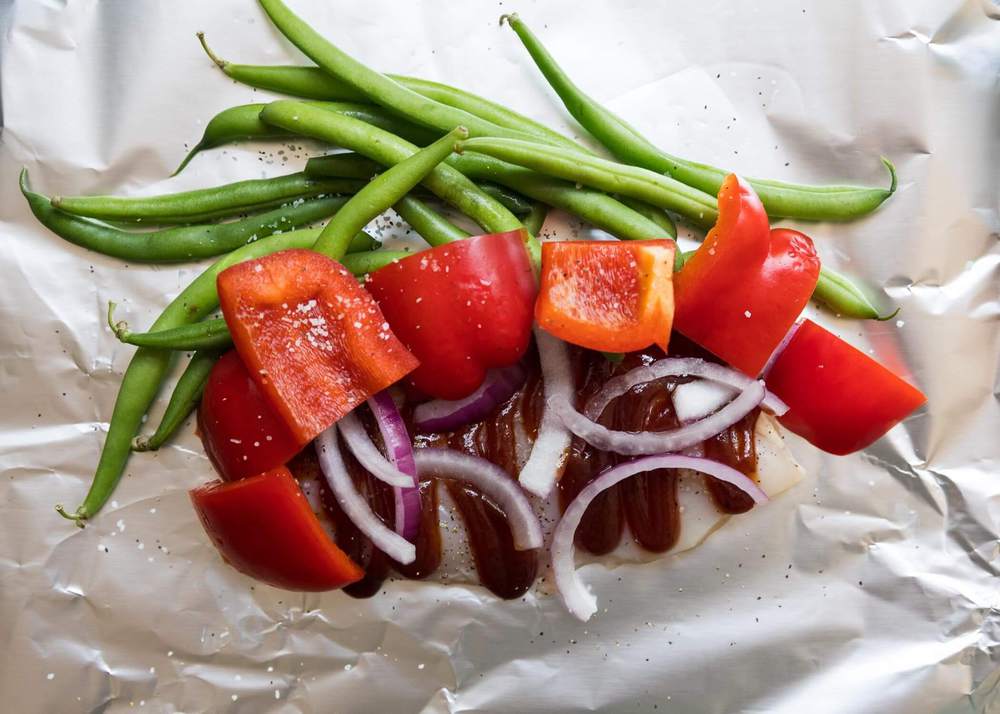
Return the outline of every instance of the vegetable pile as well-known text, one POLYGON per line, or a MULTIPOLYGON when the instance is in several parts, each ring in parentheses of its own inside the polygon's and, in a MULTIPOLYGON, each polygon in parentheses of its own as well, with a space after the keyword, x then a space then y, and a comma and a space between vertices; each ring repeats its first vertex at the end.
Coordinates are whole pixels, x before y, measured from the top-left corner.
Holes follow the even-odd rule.
MULTIPOLYGON (((239 140, 316 139, 338 151, 309 159, 302 172, 153 197, 47 197, 31 191, 24 171, 20 188, 38 221, 70 243, 122 260, 164 263, 219 257, 141 333, 107 315, 116 337, 138 347, 124 375, 91 489, 75 511, 57 511, 82 526, 109 501, 132 451, 154 450, 169 442, 194 411, 206 453, 222 479, 190 492, 196 512, 221 554, 235 568, 266 583, 293 590, 377 587, 390 566, 413 578, 433 571, 434 479, 462 485, 452 498, 479 498, 477 528, 503 521, 493 538, 511 563, 533 563, 545 540, 530 494, 544 499, 554 491, 573 444, 609 464, 566 503, 550 544, 554 581, 570 613, 587 620, 597 604, 574 573, 574 543, 589 507, 628 479, 687 470, 704 474, 713 492, 725 489, 747 509, 768 499, 752 471, 714 457, 708 445, 744 423, 753 427, 761 408, 819 448, 837 455, 864 449, 926 401, 918 389, 800 313, 812 297, 841 317, 883 319, 860 287, 822 265, 808 235, 772 224, 780 218, 844 222, 873 212, 896 188, 893 166, 890 187, 809 186, 742 177, 664 153, 578 88, 516 14, 504 18, 573 117, 611 154, 602 155, 507 107, 445 84, 374 71, 337 48, 278 0, 259 0, 269 19, 315 66, 283 67, 234 64, 217 57, 199 32, 204 51, 235 81, 293 97, 230 108, 213 117, 178 172, 200 153, 239 140), (363 229, 392 207, 430 246, 416 253, 383 250, 363 229), (573 214, 618 240, 540 242, 537 236, 550 206, 573 214), (652 413, 628 414, 639 428, 622 428, 610 415, 628 396, 657 383, 670 389, 668 420, 654 427, 652 413), (153 434, 138 434, 177 353, 194 351, 153 434), (299 464, 314 448, 327 504, 318 509, 305 495, 299 464), (503 419, 516 423, 490 452, 469 436, 503 419), (697 251, 679 252, 674 220, 708 233, 697 251), (606 359, 600 388, 584 393, 579 364, 606 359), (681 388, 714 391, 717 403, 681 409, 681 388), (485 234, 471 237, 440 211, 441 203, 477 224, 485 234), (336 514, 332 539, 317 514, 323 508, 336 514), (529 453, 512 457, 516 431, 529 453)), ((495 586, 476 556, 482 582, 506 598, 524 591, 495 586)))

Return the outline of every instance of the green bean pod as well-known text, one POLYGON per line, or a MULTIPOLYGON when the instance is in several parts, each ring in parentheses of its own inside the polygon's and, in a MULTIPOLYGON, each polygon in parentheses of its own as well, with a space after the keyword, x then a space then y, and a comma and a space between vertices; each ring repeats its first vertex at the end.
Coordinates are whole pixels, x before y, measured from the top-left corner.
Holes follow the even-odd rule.
POLYGON ((337 214, 327 223, 313 247, 318 252, 339 260, 346 254, 352 237, 373 219, 403 198, 447 157, 452 153, 456 142, 468 136, 468 130, 460 125, 429 146, 416 152, 388 169, 370 182, 349 200, 337 214))
MULTIPOLYGON (((139 347, 123 376, 98 465, 86 497, 72 514, 57 504, 57 512, 81 526, 104 506, 120 479, 131 450, 132 440, 140 428, 143 418, 161 387, 170 365, 173 352, 161 349, 139 347)), ((301 230, 270 236, 237 249, 223 257, 203 272, 168 305, 151 327, 150 332, 166 330, 200 321, 219 307, 215 281, 221 272, 232 265, 287 249, 312 247, 317 231, 301 230)), ((393 254, 390 261, 379 251, 348 255, 342 263, 356 275, 363 274, 400 258, 399 254, 393 254)))
POLYGON ((36 218, 54 233, 69 242, 105 255, 135 262, 183 262, 221 255, 261 238, 315 222, 335 214, 348 200, 342 197, 314 199, 229 223, 210 225, 175 227, 147 233, 136 233, 125 231, 91 220, 67 214, 53 207, 47 198, 29 190, 27 186, 27 170, 22 170, 20 182, 22 192, 36 218))
POLYGON ((520 217, 526 216, 533 208, 534 204, 526 198, 518 193, 504 186, 487 182, 478 183, 480 189, 503 205, 513 214, 520 217))
POLYGON ((272 178, 244 180, 213 187, 153 196, 122 197, 118 196, 86 196, 70 197, 56 196, 51 199, 52 205, 65 212, 80 216, 119 222, 138 222, 154 224, 162 220, 193 223, 205 220, 206 216, 219 218, 254 209, 261 205, 278 205, 326 194, 355 193, 363 184, 357 181, 339 180, 318 180, 301 172, 272 178))
POLYGON ((717 201, 714 195, 707 194, 662 174, 638 167, 619 163, 583 153, 570 151, 534 142, 500 138, 473 138, 460 143, 458 147, 459 152, 469 151, 481 153, 552 176, 579 183, 611 193, 635 198, 679 214, 698 227, 710 228, 718 217, 717 201))
POLYGON ((434 247, 467 237, 468 233, 456 226, 438 213, 425 203, 411 194, 400 199, 393 207, 403 220, 429 244, 434 247))
POLYGON ((177 350, 218 350, 229 346, 233 341, 223 318, 205 320, 197 323, 183 325, 169 329, 142 333, 136 333, 129 330, 127 321, 114 321, 115 302, 110 302, 107 317, 108 323, 119 342, 142 347, 177 350))
MULTIPOLYGON (((394 165, 416 152, 416 147, 400 137, 347 116, 317 108, 304 103, 290 100, 279 100, 268 105, 261 113, 262 120, 288 130, 293 130, 310 137, 357 152, 384 165, 394 165)), ((460 172, 445 163, 434 168, 423 181, 423 185, 440 198, 455 207, 489 232, 501 232, 521 228, 521 223, 510 211, 486 194, 460 172)), ((532 237, 528 252, 537 257, 536 243, 532 237)))
MULTIPOLYGON (((201 140, 192 148, 172 175, 176 175, 182 171, 196 154, 204 150, 244 140, 286 139, 296 134, 262 122, 259 115, 266 104, 254 103, 229 108, 216 115, 208 122, 201 140)), ((368 123, 405 138, 415 144, 424 145, 434 140, 438 134, 399 118, 379 108, 368 105, 340 102, 308 102, 312 105, 339 112, 368 123)))
MULTIPOLYGON (((506 20, 520 39, 535 63, 573 117, 618 158, 628 163, 669 176, 710 195, 716 196, 729 171, 669 155, 657 148, 630 125, 586 94, 574 83, 517 15, 505 15, 500 21, 506 20)), ((883 156, 882 161, 890 173, 889 188, 846 186, 812 186, 751 178, 747 179, 757 193, 770 216, 814 220, 841 221, 857 218, 873 211, 895 192, 896 178, 894 166, 883 156)))
POLYGON ((549 207, 540 202, 536 202, 533 206, 531 211, 526 215, 522 222, 526 230, 531 234, 537 236, 541 230, 546 219, 549 207))
POLYGON ((892 312, 883 316, 872 303, 865 291, 846 276, 823 266, 812 297, 837 315, 844 317, 860 319, 870 319, 882 321, 891 319, 899 313, 899 308, 892 312))
POLYGON ((194 354, 176 384, 160 422, 153 434, 145 437, 138 437, 133 441, 132 450, 141 452, 157 450, 172 437, 188 417, 197 407, 212 369, 222 354, 222 350, 201 350, 194 354))

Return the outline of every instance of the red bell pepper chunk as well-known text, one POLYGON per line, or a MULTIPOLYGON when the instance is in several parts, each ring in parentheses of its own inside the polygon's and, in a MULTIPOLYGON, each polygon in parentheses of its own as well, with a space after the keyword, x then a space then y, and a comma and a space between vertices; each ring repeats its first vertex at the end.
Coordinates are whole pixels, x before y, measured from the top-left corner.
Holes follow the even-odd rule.
POLYGON ((819 448, 833 454, 842 455, 866 448, 926 401, 923 393, 865 354, 810 320, 805 320, 776 359, 766 377, 767 387, 788 404, 790 410, 779 419, 785 427, 802 436, 819 448))
POLYGON ((417 366, 417 359, 397 340, 374 300, 342 265, 327 257, 309 250, 287 250, 230 267, 218 276, 218 290, 221 306, 237 351, 264 394, 289 427, 302 446, 370 396, 399 380, 417 366))
POLYGON ((327 535, 290 472, 283 466, 253 477, 229 483, 216 481, 190 491, 190 497, 204 528, 226 561, 242 573, 277 587, 297 591, 320 591, 338 588, 358 580, 365 574, 327 535))
POLYGON ((539 326, 562 340, 590 349, 608 352, 631 352, 656 344, 666 351, 669 339, 674 309, 672 280, 675 244, 667 239, 629 242, 605 241, 573 241, 545 243, 542 248, 542 268, 540 294, 534 311, 539 326))
POLYGON ((750 185, 732 173, 725 180, 718 195, 719 219, 703 243, 674 279, 676 308, 673 322, 678 331, 736 368, 752 376, 756 376, 808 302, 819 276, 820 263, 811 240, 801 232, 785 229, 770 230, 766 212, 750 185))
POLYGON ((283 418, 274 411, 269 400, 263 395, 235 350, 230 350, 219 359, 208 377, 198 410, 198 428, 205 450, 216 469, 224 480, 237 480, 265 472, 284 464, 302 448, 298 439, 292 434, 283 418))
POLYGON ((531 266, 524 245, 525 233, 518 231, 472 237, 427 250, 387 266, 370 274, 366 287, 376 299, 393 330, 420 361, 420 365, 410 376, 411 384, 424 393, 441 399, 459 399, 469 395, 481 384, 488 368, 508 366, 521 359, 529 346, 534 301, 537 290, 531 266))

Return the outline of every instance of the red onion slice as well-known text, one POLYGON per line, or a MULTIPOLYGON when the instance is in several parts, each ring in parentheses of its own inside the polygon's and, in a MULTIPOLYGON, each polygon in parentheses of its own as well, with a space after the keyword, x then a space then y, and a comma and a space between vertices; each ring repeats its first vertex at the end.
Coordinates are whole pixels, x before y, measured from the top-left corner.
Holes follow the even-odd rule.
POLYGON ((341 418, 337 425, 349 448, 362 467, 375 477, 392 486, 399 488, 413 488, 413 476, 402 472, 385 459, 369 436, 356 416, 352 412, 341 418))
POLYGON ((776 360, 784 350, 802 324, 802 319, 793 324, 789 330, 776 347, 768 359, 761 372, 762 377, 766 378, 776 360))
POLYGON ((552 400, 548 406, 554 409, 569 430, 594 447, 626 455, 644 455, 679 451, 710 438, 736 423, 762 401, 765 391, 763 382, 752 381, 734 400, 718 411, 702 419, 682 426, 676 429, 658 432, 630 432, 610 430, 577 411, 567 399, 560 397, 552 400))
POLYGON ((340 451, 337 436, 337 428, 335 424, 320 434, 316 441, 320 467, 339 505, 354 525, 371 540, 374 546, 399 563, 406 564, 412 563, 416 557, 415 546, 403 537, 387 527, 371 509, 365 499, 356 488, 347 470, 340 451))
POLYGON ((588 506, 602 492, 635 474, 660 469, 688 469, 698 471, 734 485, 744 491, 758 504, 768 501, 767 495, 749 478, 733 468, 709 459, 670 454, 640 458, 619 464, 606 470, 584 488, 570 504, 559 521, 553 534, 552 551, 552 567, 555 584, 568 611, 582 621, 586 621, 597 611, 597 600, 578 577, 574 561, 574 540, 576 531, 588 506))
POLYGON ((545 404, 538 432, 527 461, 522 468, 518 480, 522 487, 534 495, 544 498, 549 494, 565 464, 571 440, 571 434, 550 404, 553 399, 562 399, 570 403, 574 394, 574 378, 566 344, 537 327, 534 331, 542 372, 545 404))
POLYGON ((461 400, 432 400, 416 406, 413 415, 415 428, 425 432, 450 431, 481 420, 493 413, 497 408, 511 397, 526 381, 526 372, 519 363, 504 368, 489 370, 483 383, 474 393, 461 400))
POLYGON ((394 487, 395 519, 395 531, 411 542, 415 541, 419 530, 421 517, 421 501, 411 439, 404 421, 389 391, 383 390, 369 398, 368 403, 376 419, 389 459, 398 470, 411 476, 413 486, 405 488, 394 487))
MULTIPOLYGON (((587 402, 583 413, 591 420, 597 420, 610 402, 625 393, 634 386, 670 376, 695 376, 742 390, 745 390, 756 381, 734 369, 697 358, 665 358, 644 366, 638 367, 624 374, 611 379, 587 402)), ((761 403, 764 408, 776 415, 780 416, 789 410, 787 405, 775 395, 767 391, 761 403)))
POLYGON ((541 548, 543 544, 543 536, 540 524, 527 497, 504 470, 486 459, 445 448, 423 448, 415 451, 415 461, 422 481, 434 477, 464 481, 478 491, 498 504, 506 515, 511 531, 514 547, 518 550, 527 550, 541 548))

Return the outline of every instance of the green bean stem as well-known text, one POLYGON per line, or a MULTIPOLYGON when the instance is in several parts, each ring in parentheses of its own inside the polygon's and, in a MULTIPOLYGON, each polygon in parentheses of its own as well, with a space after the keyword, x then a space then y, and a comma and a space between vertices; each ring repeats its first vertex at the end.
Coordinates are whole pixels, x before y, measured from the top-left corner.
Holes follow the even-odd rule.
POLYGON ((362 184, 355 181, 341 181, 318 180, 301 172, 271 178, 245 180, 212 187, 162 195, 132 197, 106 196, 52 197, 52 205, 65 212, 80 216, 121 222, 130 221, 153 223, 160 219, 193 222, 203 220, 205 216, 222 217, 239 213, 263 204, 280 204, 324 194, 355 193, 362 184))
POLYGON ((191 359, 176 384, 160 422, 153 434, 145 437, 137 437, 131 446, 134 451, 154 451, 158 449, 172 437, 198 405, 212 369, 223 352, 218 349, 209 349, 196 352, 191 359))
MULTIPOLYGON (((624 161, 671 177, 713 196, 717 194, 725 178, 730 172, 710 165, 693 162, 666 154, 652 144, 630 125, 598 103, 576 86, 545 48, 517 15, 506 15, 501 20, 506 20, 522 42, 538 68, 561 99, 571 115, 617 157, 624 161)), ((843 186, 811 186, 768 180, 748 178, 770 215, 808 220, 848 220, 862 216, 874 210, 896 190, 896 176, 893 164, 883 157, 882 161, 890 173, 890 186, 886 188, 843 186)))
POLYGON ((394 165, 369 183, 351 198, 326 225, 312 249, 336 260, 341 259, 347 252, 351 238, 368 223, 403 198, 447 157, 452 153, 456 142, 468 136, 467 128, 458 126, 426 148, 416 152, 394 165))
MULTIPOLYGON (((244 140, 288 139, 296 134, 265 123, 260 120, 260 112, 266 104, 254 103, 229 108, 215 115, 208 123, 201 139, 188 153, 172 175, 178 175, 196 155, 204 150, 244 140)), ((370 105, 341 102, 324 102, 314 101, 309 104, 348 115, 405 138, 412 143, 422 146, 434 140, 439 134, 395 116, 379 108, 370 105)))
POLYGON ((583 184, 611 193, 632 197, 671 211, 683 216, 696 226, 707 228, 714 224, 718 214, 716 197, 702 192, 661 173, 600 158, 595 156, 529 141, 501 138, 473 138, 460 143, 457 151, 473 151, 534 170, 544 174, 583 184))
MULTIPOLYGON (((403 139, 383 130, 347 116, 317 108, 304 103, 290 100, 279 100, 268 105, 260 114, 264 121, 362 154, 384 165, 394 165, 414 153, 417 148, 403 139)), ((486 194, 464 175, 446 163, 437 166, 424 180, 423 185, 439 197, 466 215, 488 232, 502 232, 521 228, 521 223, 509 210, 486 194)), ((538 255, 537 242, 532 236, 527 244, 534 261, 538 255)))
POLYGON ((371 69, 345 53, 327 40, 293 12, 280 0, 260 0, 260 4, 272 22, 287 39, 322 69, 345 84, 354 88, 370 100, 416 123, 446 132, 459 125, 467 127, 471 136, 498 136, 512 138, 531 138, 530 134, 502 127, 467 111, 450 106, 428 98, 371 69))
MULTIPOLYGON (((161 387, 171 362, 172 352, 162 349, 140 347, 135 353, 122 379, 99 462, 84 502, 71 514, 59 504, 55 510, 81 527, 104 506, 120 479, 130 453, 132 440, 140 428, 143 418, 161 387)), ((287 249, 311 247, 316 239, 316 231, 303 230, 274 235, 236 249, 216 262, 201 274, 168 305, 151 327, 151 332, 171 329, 200 321, 218 307, 216 281, 218 274, 232 265, 287 249)), ((386 257, 377 252, 348 255, 342 263, 355 274, 362 274, 384 266, 386 257)), ((394 254, 392 260, 399 259, 399 254, 394 254)))
POLYGON ((320 220, 336 213, 348 201, 341 197, 312 199, 301 204, 281 208, 226 224, 169 228, 147 233, 134 233, 125 231, 91 220, 70 215, 53 207, 47 198, 29 190, 27 186, 27 171, 23 169, 20 180, 21 190, 36 218, 58 236, 69 242, 105 255, 135 262, 178 262, 195 260, 224 254, 266 236, 288 230, 320 220))

